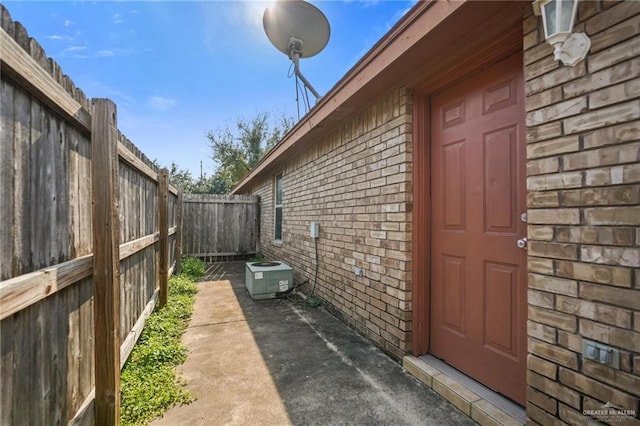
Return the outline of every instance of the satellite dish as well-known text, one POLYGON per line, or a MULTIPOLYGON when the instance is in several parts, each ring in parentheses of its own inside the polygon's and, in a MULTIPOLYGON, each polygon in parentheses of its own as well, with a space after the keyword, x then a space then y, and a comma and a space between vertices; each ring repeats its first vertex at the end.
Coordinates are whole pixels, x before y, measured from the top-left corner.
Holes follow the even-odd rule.
POLYGON ((299 59, 311 57, 322 51, 328 42, 330 34, 329 22, 323 13, 315 6, 302 0, 292 0, 284 1, 276 1, 274 6, 266 9, 263 16, 263 26, 266 34, 270 41, 276 48, 289 57, 293 63, 296 77, 300 78, 307 88, 319 99, 321 97, 302 74, 299 69, 299 59))

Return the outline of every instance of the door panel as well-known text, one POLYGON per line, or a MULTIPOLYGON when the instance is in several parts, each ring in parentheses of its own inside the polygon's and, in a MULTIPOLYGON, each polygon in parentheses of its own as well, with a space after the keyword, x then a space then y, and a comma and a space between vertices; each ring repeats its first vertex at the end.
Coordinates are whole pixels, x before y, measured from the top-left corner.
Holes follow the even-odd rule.
POLYGON ((526 251, 516 247, 516 241, 526 235, 526 225, 519 218, 526 209, 524 101, 521 54, 517 54, 431 98, 432 147, 431 164, 432 233, 431 304, 431 347, 432 353, 495 390, 521 403, 525 402, 526 379, 526 251))

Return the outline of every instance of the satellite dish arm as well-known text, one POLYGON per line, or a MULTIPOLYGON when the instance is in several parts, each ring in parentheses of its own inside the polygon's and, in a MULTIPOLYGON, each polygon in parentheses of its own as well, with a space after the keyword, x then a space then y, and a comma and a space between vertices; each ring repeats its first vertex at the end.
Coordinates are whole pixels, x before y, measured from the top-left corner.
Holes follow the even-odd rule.
POLYGON ((316 102, 321 97, 317 91, 313 87, 305 77, 304 77, 299 68, 299 62, 300 54, 294 51, 290 53, 290 57, 294 64, 294 71, 296 75, 300 78, 305 85, 313 94, 316 98, 316 102))

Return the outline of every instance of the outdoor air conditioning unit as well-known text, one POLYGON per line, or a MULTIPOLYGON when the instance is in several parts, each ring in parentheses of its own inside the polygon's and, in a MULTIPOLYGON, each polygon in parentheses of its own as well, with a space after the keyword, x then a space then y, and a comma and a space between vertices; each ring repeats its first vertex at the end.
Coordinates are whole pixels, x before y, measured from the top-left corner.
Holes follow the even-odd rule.
POLYGON ((280 293, 285 292, 293 288, 293 271, 291 267, 281 262, 250 262, 246 264, 246 287, 253 300, 257 300, 274 298, 280 293))

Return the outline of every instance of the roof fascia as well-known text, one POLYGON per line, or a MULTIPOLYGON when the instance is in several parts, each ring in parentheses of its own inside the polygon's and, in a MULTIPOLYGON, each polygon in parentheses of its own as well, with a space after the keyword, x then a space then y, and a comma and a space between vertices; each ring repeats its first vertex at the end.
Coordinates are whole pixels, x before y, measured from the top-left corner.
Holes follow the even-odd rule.
POLYGON ((344 116, 350 112, 352 108, 344 108, 348 101, 379 74, 393 63, 461 7, 470 0, 458 1, 442 1, 430 0, 419 2, 366 54, 345 75, 283 138, 280 142, 267 153, 232 190, 233 194, 246 192, 254 179, 261 175, 277 164, 284 154, 291 151, 300 141, 311 136, 311 132, 322 127, 322 123, 331 116, 344 116))

